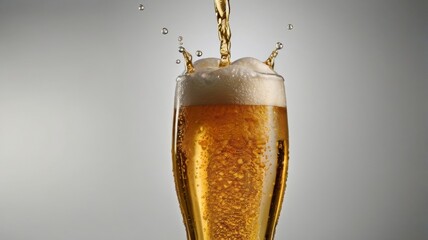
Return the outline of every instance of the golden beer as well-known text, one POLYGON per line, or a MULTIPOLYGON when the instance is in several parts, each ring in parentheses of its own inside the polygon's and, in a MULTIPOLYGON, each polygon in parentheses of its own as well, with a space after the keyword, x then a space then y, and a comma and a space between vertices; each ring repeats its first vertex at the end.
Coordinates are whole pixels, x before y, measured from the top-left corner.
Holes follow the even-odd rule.
POLYGON ((287 174, 288 148, 287 111, 285 107, 261 105, 214 104, 198 106, 183 106, 176 110, 175 125, 173 143, 173 159, 176 187, 187 232, 188 239, 240 239, 244 240, 273 239, 274 229, 277 222, 283 198, 287 174))

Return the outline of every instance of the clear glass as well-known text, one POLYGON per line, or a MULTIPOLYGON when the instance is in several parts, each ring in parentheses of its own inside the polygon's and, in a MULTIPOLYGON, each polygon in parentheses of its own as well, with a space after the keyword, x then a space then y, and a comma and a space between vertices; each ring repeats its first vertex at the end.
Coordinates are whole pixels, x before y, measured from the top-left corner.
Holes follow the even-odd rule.
POLYGON ((187 75, 179 77, 176 88, 174 116, 172 153, 173 157, 173 169, 177 193, 188 239, 193 240, 236 239, 250 240, 263 239, 273 239, 285 191, 288 163, 288 127, 283 78, 278 75, 260 73, 245 77, 245 81, 235 80, 230 76, 218 75, 215 80, 206 79, 202 77, 187 75))

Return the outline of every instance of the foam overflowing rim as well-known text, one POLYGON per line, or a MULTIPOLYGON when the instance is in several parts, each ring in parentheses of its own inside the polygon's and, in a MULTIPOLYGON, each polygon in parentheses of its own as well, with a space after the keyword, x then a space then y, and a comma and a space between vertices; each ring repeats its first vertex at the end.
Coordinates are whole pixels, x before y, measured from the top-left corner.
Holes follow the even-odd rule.
POLYGON ((218 63, 219 59, 211 58, 195 61, 195 72, 188 74, 181 75, 177 78, 176 97, 176 106, 206 105, 219 104, 259 105, 286 106, 284 84, 284 78, 269 67, 265 63, 253 58, 246 58, 240 59, 228 66, 222 68, 218 67, 218 63))

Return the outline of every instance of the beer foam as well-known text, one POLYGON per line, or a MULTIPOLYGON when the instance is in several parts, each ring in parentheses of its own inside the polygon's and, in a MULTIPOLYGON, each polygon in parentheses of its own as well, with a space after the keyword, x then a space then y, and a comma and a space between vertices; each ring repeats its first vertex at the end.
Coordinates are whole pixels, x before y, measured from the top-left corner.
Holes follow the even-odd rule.
POLYGON ((264 63, 254 58, 243 58, 236 61, 226 67, 219 67, 219 59, 215 58, 207 58, 199 60, 194 63, 195 72, 178 77, 177 82, 176 95, 176 99, 178 106, 221 104, 261 105, 266 105, 286 107, 285 92, 282 77, 264 63))

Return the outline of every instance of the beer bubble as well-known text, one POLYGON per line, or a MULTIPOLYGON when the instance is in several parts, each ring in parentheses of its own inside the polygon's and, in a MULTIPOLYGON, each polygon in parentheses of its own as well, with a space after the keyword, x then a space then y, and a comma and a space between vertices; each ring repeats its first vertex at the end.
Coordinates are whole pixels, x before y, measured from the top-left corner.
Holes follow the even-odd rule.
POLYGON ((281 42, 277 42, 276 47, 278 50, 282 49, 283 48, 283 44, 281 42))
POLYGON ((164 27, 164 29, 163 27, 161 33, 165 35, 169 33, 167 32, 169 32, 167 28, 164 27))
POLYGON ((178 48, 180 53, 183 53, 185 50, 185 48, 181 46, 178 48))
POLYGON ((179 42, 182 42, 183 41, 183 37, 181 36, 179 36, 178 39, 179 42))
POLYGON ((180 64, 181 62, 180 58, 179 60, 178 58, 176 61, 176 64, 180 64))
POLYGON ((142 11, 145 9, 144 5, 143 4, 139 4, 139 10, 142 11))
POLYGON ((288 30, 293 30, 294 27, 293 24, 288 24, 288 28, 287 26, 288 30))
POLYGON ((198 50, 197 52, 196 50, 196 55, 197 57, 201 57, 203 54, 204 53, 200 50, 198 50))

